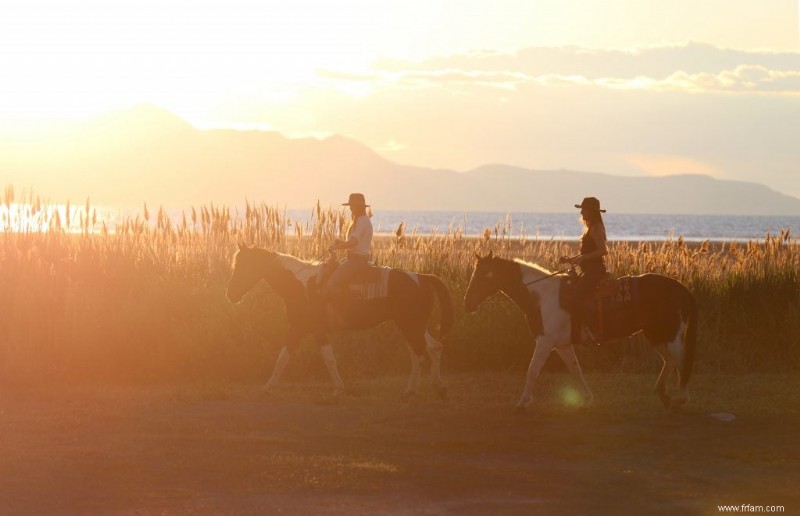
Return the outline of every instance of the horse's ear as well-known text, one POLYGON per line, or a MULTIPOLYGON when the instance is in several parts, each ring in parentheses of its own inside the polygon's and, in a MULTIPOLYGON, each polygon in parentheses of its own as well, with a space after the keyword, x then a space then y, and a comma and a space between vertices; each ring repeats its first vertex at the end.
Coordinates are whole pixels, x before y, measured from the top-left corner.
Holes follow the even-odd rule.
POLYGON ((237 244, 239 251, 246 249, 246 245, 241 241, 240 240, 237 244))
POLYGON ((486 258, 491 259, 493 258, 493 252, 494 251, 490 250, 486 257, 486 258))
POLYGON ((472 253, 474 254, 475 259, 479 261, 480 259, 481 261, 481 256, 476 252, 472 253))

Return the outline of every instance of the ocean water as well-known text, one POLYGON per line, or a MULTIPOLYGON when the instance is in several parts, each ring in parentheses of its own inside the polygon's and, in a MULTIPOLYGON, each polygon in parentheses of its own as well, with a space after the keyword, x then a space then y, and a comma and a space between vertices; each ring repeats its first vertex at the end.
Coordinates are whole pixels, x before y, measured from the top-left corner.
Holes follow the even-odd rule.
MULTIPOLYGON (((742 241, 763 239, 767 234, 776 235, 788 228, 793 236, 800 236, 800 216, 745 216, 633 214, 607 213, 603 216, 609 239, 635 241, 649 240, 660 241, 682 237, 687 241, 719 240, 726 241, 742 241)), ((494 234, 496 229, 501 235, 504 230, 513 237, 524 235, 530 239, 576 239, 583 230, 577 211, 573 213, 520 213, 421 211, 374 211, 372 221, 377 233, 393 234, 401 222, 405 224, 405 233, 429 234, 460 230, 466 236, 480 236, 487 228, 494 234)), ((307 212, 286 212, 297 220, 308 220, 307 212)))
MULTIPOLYGON (((569 240, 578 238, 582 230, 577 211, 570 213, 512 213, 490 212, 412 211, 386 211, 376 210, 371 218, 377 234, 393 234, 401 223, 405 225, 406 234, 428 235, 459 231, 466 237, 479 237, 487 231, 516 238, 524 235, 528 239, 560 239, 569 240)), ((640 214, 606 213, 604 218, 609 240, 660 241, 682 237, 687 241, 701 241, 705 240, 732 241, 763 240, 767 234, 776 235, 788 229, 793 237, 800 236, 800 214, 793 216, 749 216, 640 214)), ((0 205, 0 231, 25 229, 29 231, 46 231, 51 220, 58 214, 63 224, 69 219, 71 231, 80 232, 82 218, 86 210, 81 206, 52 205, 36 212, 30 205, 0 205)), ((124 209, 101 207, 92 207, 95 231, 105 222, 109 230, 113 231, 120 220, 142 216, 142 209, 124 209)), ((312 210, 286 210, 285 214, 294 223, 313 224, 312 210)), ((171 211, 167 213, 174 225, 180 225, 184 211, 171 211)), ((150 224, 155 223, 157 209, 151 209, 150 224)), ((233 216, 244 214, 245 209, 231 209, 233 216)))

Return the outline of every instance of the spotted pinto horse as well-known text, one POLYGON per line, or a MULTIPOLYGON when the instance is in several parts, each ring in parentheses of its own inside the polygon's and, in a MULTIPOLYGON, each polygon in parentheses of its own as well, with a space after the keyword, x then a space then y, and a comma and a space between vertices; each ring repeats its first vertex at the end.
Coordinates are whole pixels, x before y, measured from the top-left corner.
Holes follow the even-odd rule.
POLYGON ((344 387, 327 334, 332 332, 367 329, 386 321, 394 321, 405 339, 410 353, 412 369, 406 389, 401 398, 406 398, 416 394, 421 373, 420 361, 427 356, 431 363, 431 378, 438 395, 444 398, 445 392, 440 371, 442 343, 427 330, 427 323, 432 311, 435 297, 439 299, 441 319, 438 335, 443 340, 452 328, 454 320, 453 302, 448 289, 438 277, 397 269, 386 269, 386 292, 373 298, 339 300, 327 304, 321 311, 313 295, 313 283, 319 280, 325 262, 307 261, 288 254, 241 244, 233 259, 233 272, 227 290, 227 299, 237 304, 250 289, 261 280, 265 280, 284 301, 288 320, 288 328, 286 340, 280 351, 272 374, 264 389, 267 394, 277 385, 286 366, 301 340, 310 334, 315 339, 334 386, 334 397, 343 394, 344 387))
MULTIPOLYGON (((695 352, 698 313, 694 297, 682 284, 670 277, 649 273, 615 280, 629 291, 624 306, 617 306, 616 311, 606 314, 600 339, 604 342, 624 338, 640 332, 662 357, 663 365, 655 386, 655 391, 666 408, 679 407, 689 401, 688 384, 691 374, 695 352), (672 397, 667 391, 666 382, 675 370, 678 374, 678 394, 672 397)), ((523 393, 517 404, 517 409, 522 411, 531 401, 535 381, 551 351, 555 350, 579 381, 584 405, 593 402, 593 395, 584 377, 571 341, 571 317, 562 298, 563 281, 565 274, 550 271, 536 264, 496 257, 491 252, 486 256, 475 255, 476 262, 464 299, 466 312, 475 312, 484 300, 500 291, 516 303, 525 315, 535 342, 535 348, 529 365, 523 393)))

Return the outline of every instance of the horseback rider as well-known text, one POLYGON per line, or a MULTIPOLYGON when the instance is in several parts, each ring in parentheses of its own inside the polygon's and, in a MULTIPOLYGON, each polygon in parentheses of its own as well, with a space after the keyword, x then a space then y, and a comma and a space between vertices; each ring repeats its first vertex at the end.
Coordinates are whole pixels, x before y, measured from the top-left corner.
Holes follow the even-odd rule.
POLYGON ((581 269, 575 288, 572 309, 572 345, 581 344, 582 321, 582 314, 586 301, 598 285, 606 276, 606 269, 604 257, 607 253, 607 242, 605 226, 601 214, 606 212, 600 208, 600 201, 594 197, 585 197, 580 204, 576 204, 574 208, 580 208, 581 220, 585 227, 581 238, 579 254, 571 257, 562 256, 559 262, 577 266, 581 269))
POLYGON ((336 239, 327 251, 331 252, 342 249, 348 250, 346 260, 336 269, 327 282, 327 293, 340 294, 350 280, 357 274, 369 266, 373 233, 372 223, 366 209, 370 206, 365 203, 365 196, 361 193, 350 193, 348 202, 341 205, 350 207, 351 215, 351 220, 346 233, 346 240, 336 239))

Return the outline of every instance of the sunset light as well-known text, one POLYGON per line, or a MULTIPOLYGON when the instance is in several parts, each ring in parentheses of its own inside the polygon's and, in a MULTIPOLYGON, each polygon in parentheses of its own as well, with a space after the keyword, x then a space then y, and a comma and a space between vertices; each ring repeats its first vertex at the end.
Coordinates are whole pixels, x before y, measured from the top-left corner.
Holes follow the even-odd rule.
POLYGON ((765 144, 756 145, 746 157, 733 156, 729 144, 742 151, 762 139, 779 146, 797 133, 800 68, 796 1, 776 0, 754 3, 741 0, 677 1, 659 6, 628 0, 464 1, 455 10, 450 2, 414 0, 404 2, 352 0, 286 2, 235 0, 226 3, 146 0, 134 2, 15 0, 4 5, 0 19, 0 136, 53 139, 52 130, 113 111, 149 104, 173 114, 200 130, 218 128, 273 131, 291 138, 345 136, 365 145, 395 163, 462 171, 497 162, 532 169, 571 169, 639 176, 702 173, 721 179, 761 181, 782 193, 800 195, 800 180, 793 170, 797 147, 767 157, 765 144), (760 164, 777 159, 768 172, 760 164))
POLYGON ((283 98, 325 85, 320 72, 365 73, 380 59, 423 59, 476 51, 514 52, 531 46, 550 47, 573 45, 596 49, 628 49, 699 41, 736 49, 798 50, 797 24, 785 23, 792 3, 772 0, 754 5, 745 1, 671 2, 669 10, 652 11, 645 3, 626 0, 582 1, 510 1, 499 4, 482 0, 465 1, 453 12, 448 2, 370 2, 362 0, 274 2, 234 1, 223 3, 147 0, 136 2, 13 0, 4 6, 0 26, 0 67, 4 86, 0 107, 5 122, 11 117, 49 118, 82 116, 139 103, 158 104, 196 122, 234 123, 250 107, 257 107, 259 99, 283 98), (592 27, 603 18, 604 32, 592 27), (762 30, 747 30, 754 24, 762 30), (786 11, 775 8, 785 3, 786 11))
POLYGON ((794 513, 798 508, 800 400, 800 0, 0 0, 0 514, 422 515, 794 513))

